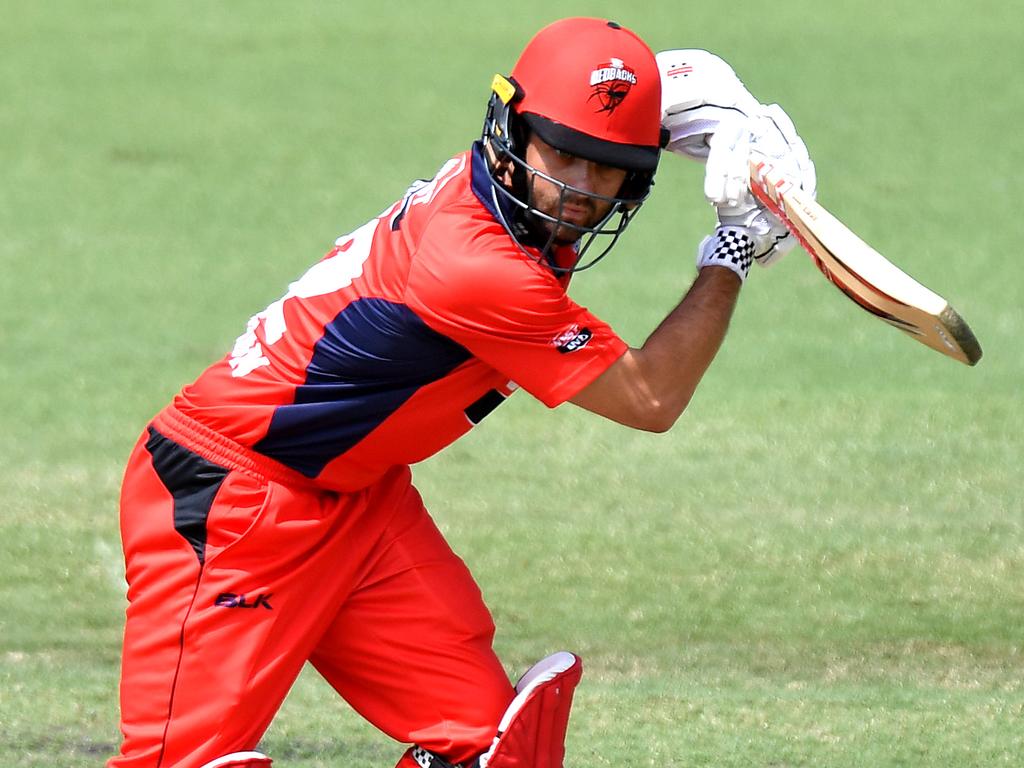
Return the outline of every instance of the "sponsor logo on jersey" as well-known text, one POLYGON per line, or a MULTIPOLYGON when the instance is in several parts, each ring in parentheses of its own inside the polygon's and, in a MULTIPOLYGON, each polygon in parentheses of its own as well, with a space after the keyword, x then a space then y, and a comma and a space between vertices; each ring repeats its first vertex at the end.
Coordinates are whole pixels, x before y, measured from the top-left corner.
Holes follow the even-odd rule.
POLYGON ((268 610, 273 610, 269 601, 273 594, 270 593, 261 593, 252 598, 247 598, 246 594, 224 593, 220 593, 215 602, 215 606, 227 608, 239 608, 254 609, 262 607, 268 610))
POLYGON ((581 328, 575 324, 561 333, 552 341, 552 345, 556 347, 559 352, 564 354, 576 351, 584 347, 592 339, 593 335, 592 331, 588 328, 581 328))
POLYGON ((590 75, 590 85, 593 91, 588 101, 596 99, 598 104, 598 112, 614 112, 627 96, 630 90, 637 82, 637 75, 621 59, 613 58, 592 71, 590 75))

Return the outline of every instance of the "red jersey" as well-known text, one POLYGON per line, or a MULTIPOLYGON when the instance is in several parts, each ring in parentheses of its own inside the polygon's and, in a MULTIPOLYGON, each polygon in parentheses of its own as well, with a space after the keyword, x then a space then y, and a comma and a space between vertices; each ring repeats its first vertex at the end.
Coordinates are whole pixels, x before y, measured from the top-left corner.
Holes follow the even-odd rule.
POLYGON ((457 439, 520 386, 551 408, 573 397, 622 355, 628 347, 609 326, 566 296, 567 280, 515 245, 496 216, 488 172, 478 146, 449 160, 432 180, 415 182, 404 197, 379 216, 336 242, 334 249, 290 286, 286 295, 252 318, 231 353, 208 369, 176 397, 173 407, 216 433, 334 490, 355 490, 369 485, 390 467, 420 461, 457 439))

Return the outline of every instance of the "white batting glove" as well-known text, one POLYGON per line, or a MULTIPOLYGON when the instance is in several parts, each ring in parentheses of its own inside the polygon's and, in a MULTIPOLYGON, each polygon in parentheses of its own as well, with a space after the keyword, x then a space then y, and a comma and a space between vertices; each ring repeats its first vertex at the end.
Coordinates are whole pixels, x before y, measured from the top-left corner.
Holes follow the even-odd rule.
POLYGON ((804 142, 800 139, 790 118, 779 105, 762 105, 750 93, 725 61, 707 51, 696 49, 679 49, 660 52, 656 56, 662 80, 662 124, 670 133, 668 150, 706 163, 704 195, 717 209, 719 225, 743 230, 754 245, 754 260, 764 267, 776 262, 796 245, 796 240, 776 217, 762 207, 749 190, 749 161, 752 155, 764 155, 814 197, 816 189, 816 174, 804 142))
POLYGON ((703 162, 707 157, 710 149, 709 140, 721 122, 758 113, 760 105, 724 60, 708 51, 697 49, 677 49, 659 52, 656 57, 661 77, 662 91, 662 126, 670 132, 668 150, 703 162))
POLYGON ((763 207, 750 191, 749 163, 752 156, 761 155, 769 159, 813 197, 816 190, 816 174, 804 143, 796 133, 791 120, 777 104, 762 107, 758 114, 748 118, 739 117, 721 124, 709 140, 710 149, 705 170, 704 191, 707 200, 715 206, 720 226, 743 227, 754 242, 754 259, 760 266, 771 266, 796 246, 796 239, 779 219, 763 207))

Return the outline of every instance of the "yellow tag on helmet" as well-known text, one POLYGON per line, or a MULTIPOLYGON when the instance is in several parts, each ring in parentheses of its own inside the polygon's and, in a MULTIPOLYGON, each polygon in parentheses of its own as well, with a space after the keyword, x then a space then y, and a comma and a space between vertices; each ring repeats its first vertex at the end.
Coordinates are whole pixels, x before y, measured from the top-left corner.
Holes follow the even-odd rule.
POLYGON ((515 86, 506 78, 500 74, 496 74, 492 81, 492 91, 498 96, 502 103, 508 105, 514 99, 516 92, 515 86))

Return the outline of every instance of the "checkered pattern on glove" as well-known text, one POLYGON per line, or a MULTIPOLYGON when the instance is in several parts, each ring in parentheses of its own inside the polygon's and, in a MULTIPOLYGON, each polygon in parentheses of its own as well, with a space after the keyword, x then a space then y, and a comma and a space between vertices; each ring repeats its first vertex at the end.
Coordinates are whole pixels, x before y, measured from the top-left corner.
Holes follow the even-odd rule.
POLYGON ((745 227, 729 226, 720 226, 709 236, 702 241, 698 249, 697 260, 698 269, 707 266, 721 266, 733 270, 744 282, 754 259, 755 241, 745 227))
POLYGON ((412 757, 421 768, 462 768, 461 765, 453 765, 446 762, 438 756, 418 745, 414 745, 410 751, 412 757))

